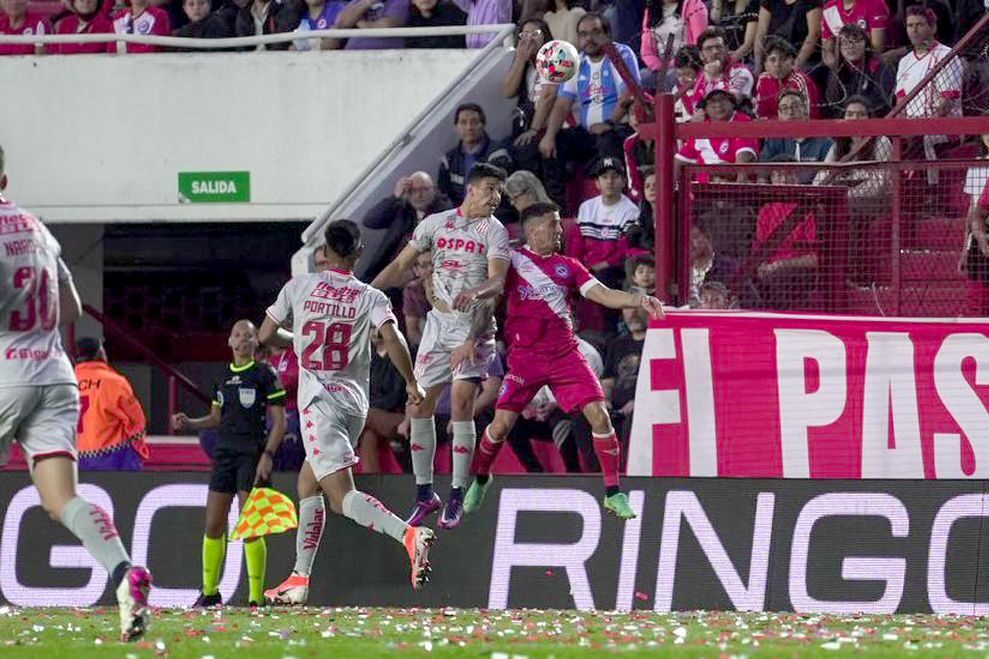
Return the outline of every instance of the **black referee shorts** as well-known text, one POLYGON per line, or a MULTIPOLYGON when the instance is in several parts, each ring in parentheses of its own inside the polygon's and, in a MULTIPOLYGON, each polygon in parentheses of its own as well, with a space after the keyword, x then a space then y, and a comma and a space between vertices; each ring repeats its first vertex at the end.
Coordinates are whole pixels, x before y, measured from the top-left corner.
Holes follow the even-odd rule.
POLYGON ((236 495, 240 491, 250 492, 254 483, 259 455, 258 453, 248 453, 226 450, 218 447, 215 451, 212 472, 209 485, 210 490, 217 492, 236 495))

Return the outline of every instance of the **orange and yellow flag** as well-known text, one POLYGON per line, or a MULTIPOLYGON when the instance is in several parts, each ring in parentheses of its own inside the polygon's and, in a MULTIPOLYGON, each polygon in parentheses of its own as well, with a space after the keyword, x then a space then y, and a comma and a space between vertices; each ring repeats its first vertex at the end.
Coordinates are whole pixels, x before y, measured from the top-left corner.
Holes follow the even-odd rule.
POLYGON ((287 496, 271 488, 254 488, 246 501, 230 539, 235 540, 243 540, 280 533, 297 528, 298 524, 297 512, 293 503, 287 496))

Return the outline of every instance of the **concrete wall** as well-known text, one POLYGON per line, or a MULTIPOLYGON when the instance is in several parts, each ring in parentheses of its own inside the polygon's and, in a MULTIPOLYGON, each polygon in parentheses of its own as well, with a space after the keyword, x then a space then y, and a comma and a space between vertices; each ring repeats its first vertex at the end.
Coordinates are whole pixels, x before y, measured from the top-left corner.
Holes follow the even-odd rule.
POLYGON ((324 210, 343 188, 477 55, 476 51, 397 50, 354 52, 276 52, 0 58, 0 74, 7 102, 0 104, 0 141, 8 156, 9 196, 50 223, 77 222, 272 220, 311 219, 324 210), (250 204, 179 204, 177 174, 181 171, 250 171, 252 194, 250 204))

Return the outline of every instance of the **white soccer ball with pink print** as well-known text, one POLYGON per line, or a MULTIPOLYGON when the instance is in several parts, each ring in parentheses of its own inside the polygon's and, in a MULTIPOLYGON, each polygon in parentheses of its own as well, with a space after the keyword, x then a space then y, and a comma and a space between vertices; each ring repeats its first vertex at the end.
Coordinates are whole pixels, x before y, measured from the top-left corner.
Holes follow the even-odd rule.
POLYGON ((579 54, 575 46, 567 41, 555 40, 546 43, 541 47, 536 56, 536 69, 542 79, 551 83, 564 83, 575 75, 579 62, 579 54))

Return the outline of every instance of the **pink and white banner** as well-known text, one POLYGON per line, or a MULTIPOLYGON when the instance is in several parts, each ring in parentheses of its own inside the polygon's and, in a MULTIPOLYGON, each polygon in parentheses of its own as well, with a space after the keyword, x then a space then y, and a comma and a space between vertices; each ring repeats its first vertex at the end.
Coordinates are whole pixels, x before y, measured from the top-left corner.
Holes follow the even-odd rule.
POLYGON ((670 312, 665 320, 654 322, 648 331, 639 372, 628 460, 628 475, 718 477, 849 478, 989 478, 989 320, 896 319, 731 312, 670 312))

